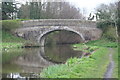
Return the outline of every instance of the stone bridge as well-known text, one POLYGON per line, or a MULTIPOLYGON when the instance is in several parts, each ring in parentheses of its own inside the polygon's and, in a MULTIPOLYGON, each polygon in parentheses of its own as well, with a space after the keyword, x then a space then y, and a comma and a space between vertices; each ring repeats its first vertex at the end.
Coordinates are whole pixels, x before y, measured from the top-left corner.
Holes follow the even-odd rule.
POLYGON ((89 21, 85 20, 85 21, 77 19, 40 19, 38 20, 32 20, 22 21, 22 23, 21 27, 15 30, 15 35, 19 36, 17 37, 22 37, 22 38, 36 42, 37 42, 42 46, 44 46, 45 36, 52 32, 56 31, 60 31, 63 30, 72 32, 76 33, 77 36, 78 34, 81 40, 81 42, 85 42, 89 40, 96 40, 100 38, 102 31, 100 29, 96 28, 96 22, 94 21, 89 21))

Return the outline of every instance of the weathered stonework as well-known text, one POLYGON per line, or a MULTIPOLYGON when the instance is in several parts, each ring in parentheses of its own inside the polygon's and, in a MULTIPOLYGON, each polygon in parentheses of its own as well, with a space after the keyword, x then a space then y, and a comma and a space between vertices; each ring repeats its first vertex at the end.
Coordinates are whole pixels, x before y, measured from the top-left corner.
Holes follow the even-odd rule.
POLYGON ((100 38, 102 31, 100 29, 96 28, 96 22, 92 21, 83 21, 76 19, 71 19, 73 20, 69 19, 45 19, 41 20, 42 19, 38 20, 33 20, 23 21, 22 24, 21 28, 17 29, 16 29, 15 33, 16 35, 25 39, 34 41, 39 43, 40 45, 44 46, 44 41, 45 35, 49 34, 51 32, 60 30, 64 30, 73 32, 79 35, 81 39, 82 42, 84 42, 88 40, 96 40, 100 38))

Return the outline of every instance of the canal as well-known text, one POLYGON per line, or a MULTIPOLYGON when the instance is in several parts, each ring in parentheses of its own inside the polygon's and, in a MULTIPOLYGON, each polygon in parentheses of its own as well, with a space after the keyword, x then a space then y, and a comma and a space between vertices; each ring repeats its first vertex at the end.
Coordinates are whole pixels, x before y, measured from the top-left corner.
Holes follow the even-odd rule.
POLYGON ((82 51, 77 51, 73 50, 72 46, 67 44, 68 45, 63 45, 49 46, 37 48, 30 48, 22 49, 18 49, 3 51, 2 54, 2 74, 3 78, 40 78, 40 73, 43 69, 48 67, 49 66, 57 64, 64 64, 69 58, 78 57, 80 58, 83 54, 82 55, 82 51))

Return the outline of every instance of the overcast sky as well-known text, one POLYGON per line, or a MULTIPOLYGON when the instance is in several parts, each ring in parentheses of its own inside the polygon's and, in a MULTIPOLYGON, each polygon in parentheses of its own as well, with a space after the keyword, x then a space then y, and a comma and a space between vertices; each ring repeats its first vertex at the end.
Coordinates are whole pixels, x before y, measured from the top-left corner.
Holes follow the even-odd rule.
MULTIPOLYGON (((72 4, 81 9, 82 12, 87 16, 88 16, 90 12, 94 12, 95 8, 102 3, 107 4, 119 1, 117 0, 64 0, 70 2, 72 4), (87 14, 85 14, 85 13, 86 13, 87 14)), ((24 3, 26 0, 14 0, 17 1, 24 3)), ((58 1, 60 0, 56 0, 54 1, 58 1)), ((51 1, 53 0, 48 0, 51 1)), ((30 0, 27 0, 28 1, 30 0)))
POLYGON ((84 8, 87 16, 89 16, 87 15, 91 12, 94 12, 95 8, 101 4, 103 4, 101 3, 107 4, 115 2, 117 2, 117 0, 66 0, 72 3, 71 4, 75 5, 75 6, 80 8, 82 11, 83 13, 84 8))

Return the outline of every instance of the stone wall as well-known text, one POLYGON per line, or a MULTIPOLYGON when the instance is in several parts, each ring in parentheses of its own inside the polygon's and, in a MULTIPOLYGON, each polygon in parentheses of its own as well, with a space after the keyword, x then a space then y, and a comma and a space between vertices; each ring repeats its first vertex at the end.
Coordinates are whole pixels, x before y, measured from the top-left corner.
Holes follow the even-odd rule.
POLYGON ((88 27, 95 28, 96 26, 96 22, 94 21, 89 21, 83 20, 85 21, 78 19, 39 19, 37 20, 32 20, 22 21, 22 27, 31 27, 44 26, 75 26, 84 27, 88 27))

